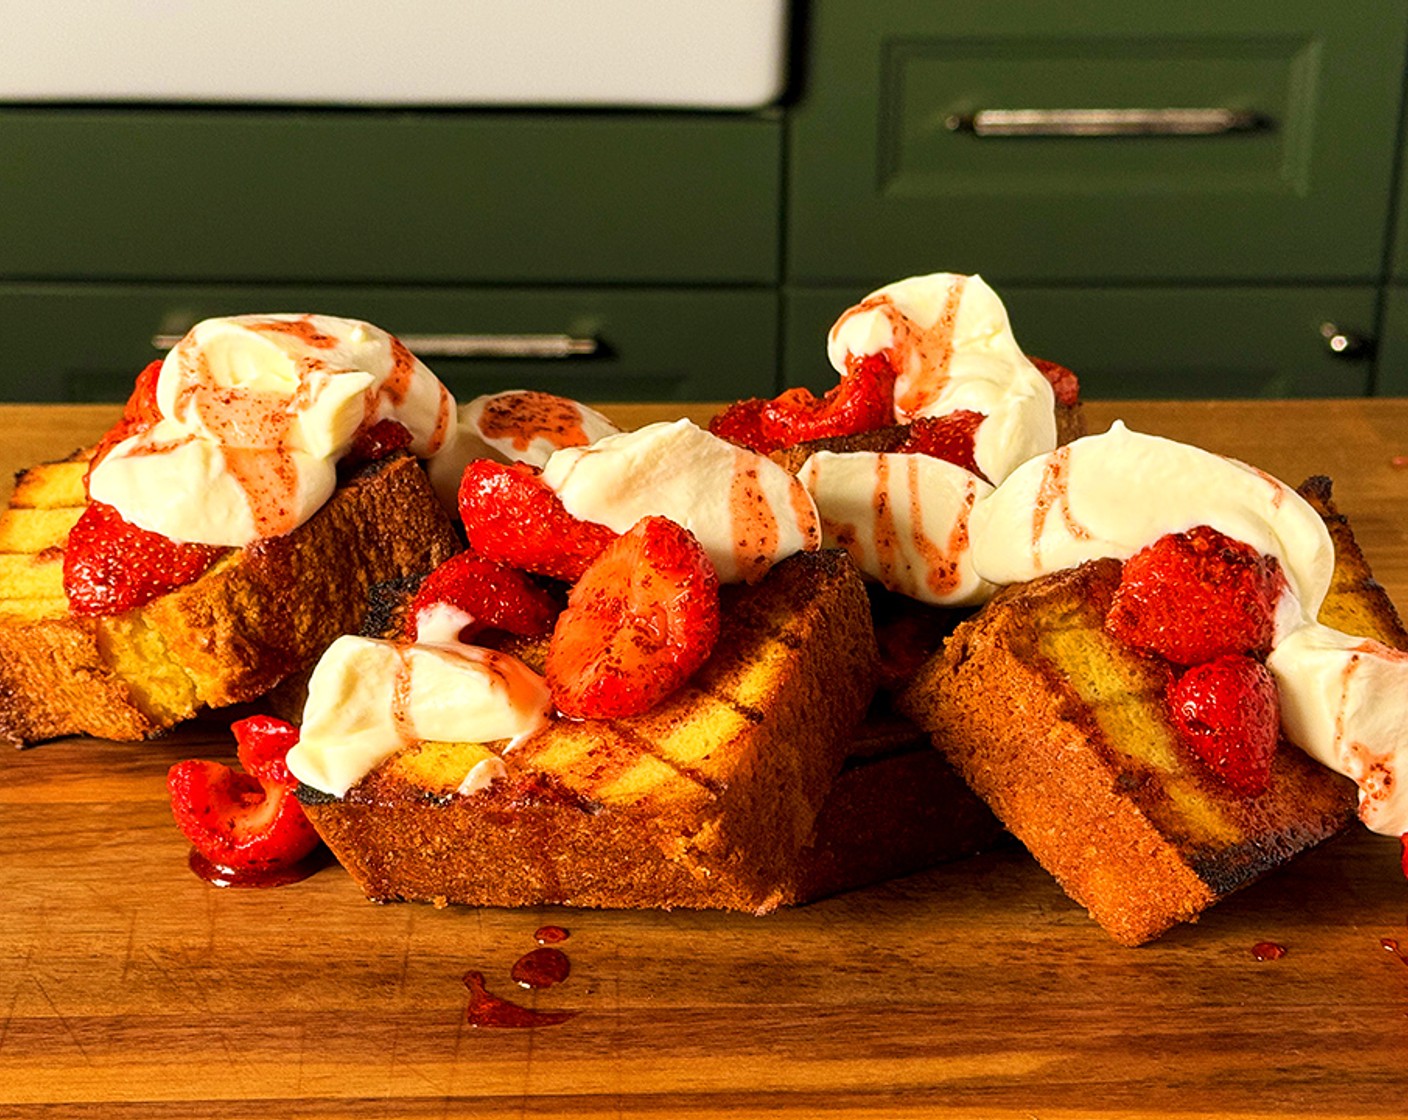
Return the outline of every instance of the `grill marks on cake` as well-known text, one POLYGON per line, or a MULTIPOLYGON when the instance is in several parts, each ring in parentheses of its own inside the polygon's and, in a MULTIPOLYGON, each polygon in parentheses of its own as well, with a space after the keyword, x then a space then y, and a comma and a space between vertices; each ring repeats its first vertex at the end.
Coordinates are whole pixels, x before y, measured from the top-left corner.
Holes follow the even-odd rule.
POLYGON ((552 394, 536 391, 522 391, 495 397, 485 405, 478 425, 486 439, 511 440, 513 448, 521 452, 527 451, 533 441, 540 439, 557 449, 589 444, 589 439, 583 427, 581 412, 574 402, 552 394))

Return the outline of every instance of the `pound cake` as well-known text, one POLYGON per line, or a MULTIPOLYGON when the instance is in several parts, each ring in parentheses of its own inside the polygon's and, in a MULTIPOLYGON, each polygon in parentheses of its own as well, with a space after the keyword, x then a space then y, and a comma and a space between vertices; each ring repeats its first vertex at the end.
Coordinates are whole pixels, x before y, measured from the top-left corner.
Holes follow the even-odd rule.
POLYGON ((433 566, 457 548, 452 526, 417 459, 449 449, 455 405, 443 386, 391 336, 367 324, 325 316, 269 315, 205 321, 142 375, 122 419, 97 447, 23 472, 0 522, 0 736, 22 743, 79 733, 124 740, 145 738, 209 708, 251 700, 309 666, 336 635, 357 629, 371 584, 433 566))
POLYGON ((1349 625, 1368 656, 1388 661, 1406 644, 1402 625, 1330 500, 1328 482, 1313 479, 1296 494, 1262 473, 1182 445, 1125 432, 1118 426, 1110 434, 1079 442, 1023 469, 974 519, 978 568, 1004 589, 956 631, 899 696, 899 707, 927 732, 1004 824, 1118 942, 1141 945, 1336 832, 1354 817, 1355 786, 1282 738, 1281 726, 1306 694, 1298 674, 1279 670, 1278 659, 1303 634, 1349 625), (1269 591, 1258 637, 1242 642, 1238 632, 1252 626, 1250 598, 1224 610, 1214 572, 1256 572, 1269 591), (1214 535, 1219 539, 1194 581, 1157 558, 1214 535), (1211 699, 1197 687, 1226 668, 1238 685, 1211 699), (1236 739, 1243 722, 1264 732, 1256 748, 1236 739), (1217 646, 1191 655, 1178 647, 1186 639, 1217 646), (1141 604, 1139 577, 1163 587, 1141 604), (1128 611, 1147 611, 1131 629, 1128 611))
MULTIPOLYGON (((555 718, 514 744, 416 742, 396 752, 338 798, 300 787, 305 813, 368 897, 507 906, 546 904, 598 907, 728 908, 760 913, 799 899, 808 887, 803 859, 825 800, 874 691, 878 663, 864 589, 843 554, 804 552, 778 563, 758 583, 724 588, 720 634, 710 657, 680 690, 642 714, 608 720, 555 718), (466 777, 491 758, 503 764, 499 776, 480 789, 466 790, 466 777)), ((511 646, 529 664, 540 663, 542 647, 511 646)))

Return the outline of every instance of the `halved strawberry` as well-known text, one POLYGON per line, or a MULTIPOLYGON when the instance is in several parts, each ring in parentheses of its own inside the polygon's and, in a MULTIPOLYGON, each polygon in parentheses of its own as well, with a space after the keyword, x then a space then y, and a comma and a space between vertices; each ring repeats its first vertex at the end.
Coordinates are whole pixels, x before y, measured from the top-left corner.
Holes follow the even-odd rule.
POLYGON ((556 493, 539 478, 538 470, 521 462, 507 465, 481 459, 470 463, 464 472, 458 494, 459 508, 470 549, 481 556, 523 570, 570 581, 577 579, 617 534, 605 526, 579 519, 569 514, 556 493))
POLYGON ((924 454, 953 463, 988 481, 975 462, 975 438, 978 429, 986 418, 984 414, 969 410, 958 410, 943 416, 918 418, 909 424, 905 438, 896 451, 902 453, 924 454))
POLYGON ((287 770, 286 754, 299 737, 295 727, 270 717, 255 717, 232 724, 245 773, 213 761, 189 760, 175 764, 167 774, 173 815, 179 828, 202 856, 219 867, 238 870, 288 867, 309 855, 321 841, 292 793, 298 783, 287 770))
POLYGON ((160 534, 142 529, 124 519, 113 507, 97 502, 89 504, 70 532, 63 554, 63 584, 73 614, 88 616, 114 615, 141 606, 157 597, 199 578, 224 551, 223 547, 174 541, 160 534))
POLYGON ((518 636, 529 637, 546 633, 551 629, 559 608, 552 594, 521 570, 486 559, 471 552, 462 552, 442 563, 422 583, 412 603, 408 638, 414 641, 418 635, 419 620, 423 612, 441 604, 455 608, 469 619, 458 635, 460 641, 469 642, 484 630, 501 630, 518 636))
POLYGON ((1187 670, 1169 689, 1170 711, 1185 743, 1235 792, 1248 798, 1266 790, 1280 727, 1278 694, 1273 677, 1262 663, 1246 656, 1228 655, 1187 670))
POLYGON ((709 426, 712 433, 763 454, 810 440, 855 434, 893 424, 895 373, 887 357, 877 353, 855 361, 839 383, 819 398, 806 388, 790 388, 772 400, 754 399, 740 401, 714 418, 709 426))
POLYGON ((1079 382, 1077 376, 1069 369, 1057 363, 1027 355, 1028 359, 1051 385, 1058 405, 1073 406, 1079 402, 1079 382))
POLYGON ((1179 665, 1195 665, 1225 654, 1266 653, 1273 637, 1275 605, 1285 581, 1275 560, 1205 525, 1182 533, 1168 534, 1127 560, 1106 619, 1106 631, 1132 648, 1153 652, 1179 665))
POLYGON ((583 718, 615 718, 644 713, 683 684, 710 655, 719 634, 718 574, 694 534, 664 517, 646 517, 605 549, 578 581, 554 629, 546 664, 546 677, 555 705, 566 715, 583 718))

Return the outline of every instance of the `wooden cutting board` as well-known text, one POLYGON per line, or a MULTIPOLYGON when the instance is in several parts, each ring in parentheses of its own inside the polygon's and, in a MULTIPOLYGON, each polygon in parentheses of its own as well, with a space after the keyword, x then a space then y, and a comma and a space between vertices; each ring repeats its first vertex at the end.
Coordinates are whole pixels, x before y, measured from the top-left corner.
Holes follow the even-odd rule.
MULTIPOLYGON (((267 891, 212 888, 193 876, 165 804, 165 768, 183 757, 233 758, 223 721, 211 721, 158 742, 135 746, 73 739, 0 754, 0 1117, 358 1117, 708 1115, 1059 1117, 1394 1117, 1408 1116, 1408 885, 1398 867, 1398 842, 1356 829, 1141 950, 1117 947, 1016 847, 765 918, 705 913, 507 911, 370 905, 335 865, 296 885, 267 891), (567 1023, 539 1029, 473 1029, 466 1024, 466 971, 482 972, 488 990, 529 1008, 576 1011, 567 1023), (516 988, 509 971, 545 924, 566 928, 570 977, 540 992, 516 988), (1254 948, 1265 941, 1285 947, 1280 960, 1258 960, 1254 948)), ((1121 415, 1133 425, 1237 455, 1290 481, 1328 472, 1379 577, 1401 603, 1408 603, 1408 442, 1408 401, 1089 405, 1093 430, 1121 415)), ((0 464, 11 469, 91 439, 114 415, 108 409, 0 408, 0 464)), ((616 411, 629 424, 680 411, 644 406, 616 411)))

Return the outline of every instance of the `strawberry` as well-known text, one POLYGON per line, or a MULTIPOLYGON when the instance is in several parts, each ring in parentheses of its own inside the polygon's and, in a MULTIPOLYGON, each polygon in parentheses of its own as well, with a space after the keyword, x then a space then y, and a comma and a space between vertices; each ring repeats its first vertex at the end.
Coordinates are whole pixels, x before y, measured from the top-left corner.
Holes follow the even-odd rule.
POLYGON ((537 469, 522 463, 506 465, 483 459, 471 462, 464 472, 458 495, 459 507, 470 549, 484 558, 542 575, 572 581, 578 578, 617 534, 604 526, 579 519, 569 514, 556 493, 540 479, 537 469))
POLYGON ((764 454, 808 440, 856 434, 894 423, 893 396, 895 373, 887 357, 877 354, 856 361, 836 386, 818 398, 807 388, 791 388, 771 400, 752 399, 739 402, 714 418, 709 427, 714 434, 764 454))
POLYGON ((270 717, 254 717, 232 724, 244 773, 214 761, 188 760, 173 765, 167 775, 173 815, 179 828, 199 853, 218 867, 236 870, 286 868, 308 856, 321 842, 294 796, 297 780, 287 771, 286 754, 299 738, 293 726, 270 717))
POLYGON ((90 460, 84 480, 85 491, 93 470, 116 444, 155 425, 162 418, 156 402, 156 388, 162 365, 162 360, 154 360, 145 367, 138 376, 132 393, 125 405, 122 417, 99 441, 90 460))
POLYGON ((907 426, 907 434, 897 450, 901 453, 922 454, 945 460, 987 480, 976 464, 975 455, 975 438, 977 430, 986 418, 984 414, 969 410, 958 410, 943 416, 916 419, 907 426))
POLYGON ((712 418, 707 429, 716 436, 729 442, 760 454, 766 454, 779 449, 772 437, 765 432, 761 413, 771 402, 761 398, 751 398, 737 402, 712 418))
POLYGON ((566 715, 584 718, 613 718, 644 713, 676 689, 709 657, 719 633, 718 579, 712 563, 692 532, 663 517, 646 517, 606 548, 575 585, 554 629, 546 662, 546 678, 556 706, 566 715))
POLYGON ((345 469, 351 469, 386 458, 395 452, 409 447, 413 438, 409 429, 399 422, 391 419, 382 419, 357 434, 340 464, 345 469))
POLYGON ((1127 560, 1105 621, 1108 633, 1135 649, 1156 653, 1178 665, 1195 665, 1225 654, 1264 654, 1273 638, 1275 604, 1285 581, 1275 560, 1207 526, 1200 526, 1183 533, 1168 534, 1127 560))
POLYGON ((201 576, 225 550, 218 546, 179 542, 127 522, 113 507, 100 503, 90 503, 70 532, 63 554, 63 585, 74 615, 95 616, 118 614, 142 605, 201 576))
POLYGON ((499 630, 525 637, 548 633, 559 610, 552 595, 524 572, 483 558, 471 552, 462 552, 439 565, 421 585, 412 603, 409 639, 415 641, 421 612, 445 603, 470 617, 458 639, 467 643, 484 630, 499 630))
POLYGON ((1057 403, 1064 406, 1075 406, 1079 401, 1079 383, 1075 374, 1065 367, 1053 362, 1028 355, 1028 359, 1052 386, 1057 403))
POLYGON ((1246 656, 1228 655, 1187 670, 1168 690, 1171 714, 1183 740, 1233 791, 1245 797, 1255 797, 1267 789, 1272 760, 1279 738, 1279 710, 1277 688, 1269 671, 1260 662, 1246 656))

